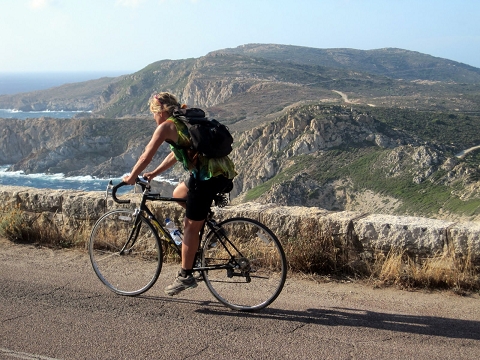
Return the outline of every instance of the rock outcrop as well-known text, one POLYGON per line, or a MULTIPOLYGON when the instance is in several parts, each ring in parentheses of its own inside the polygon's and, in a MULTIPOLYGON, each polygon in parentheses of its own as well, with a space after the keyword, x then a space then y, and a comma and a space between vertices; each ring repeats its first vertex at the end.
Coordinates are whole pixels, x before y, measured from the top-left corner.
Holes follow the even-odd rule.
MULTIPOLYGON (((365 210, 370 212, 393 213, 403 205, 402 200, 358 184, 361 171, 377 173, 376 181, 399 181, 400 186, 428 184, 446 186, 441 191, 449 192, 463 201, 480 198, 478 170, 448 155, 446 148, 433 143, 427 143, 396 129, 390 128, 365 112, 358 111, 350 107, 313 105, 294 109, 270 123, 262 125, 240 134, 233 157, 235 162, 242 171, 235 181, 234 196, 248 195, 249 190, 257 188, 254 198, 257 202, 294 206, 298 205, 315 206, 332 210, 365 210), (356 156, 361 150, 364 155, 356 156), (337 155, 339 160, 332 160, 337 155), (321 167, 326 163, 330 165, 321 167)), ((475 220, 480 219, 477 213, 475 220)))
MULTIPOLYGON (((137 119, 133 120, 93 119, 32 119, 27 121, 10 119, 0 119, 0 164, 12 165, 11 170, 28 173, 45 173, 49 174, 62 173, 68 176, 88 175, 105 178, 120 176, 131 170, 148 142, 154 129, 154 121, 137 119)), ((156 161, 165 156, 166 146, 157 154, 156 161)))
MULTIPOLYGON (((480 170, 451 155, 444 146, 425 142, 381 122, 364 110, 336 105, 310 105, 292 108, 275 120, 235 134, 234 150, 231 156, 235 163, 238 174, 232 194, 235 203, 253 200, 262 203, 274 203, 286 206, 312 206, 334 211, 349 210, 388 214, 395 213, 442 217, 453 216, 451 209, 441 204, 432 211, 416 212, 415 205, 406 212, 403 198, 394 196, 396 189, 384 191, 388 184, 397 181, 400 188, 428 185, 442 187, 443 199, 465 202, 480 198, 480 170), (366 179, 368 185, 362 184, 362 172, 375 172, 375 179, 366 179)), ((129 119, 74 119, 69 121, 56 119, 21 121, 0 119, 0 164, 12 165, 11 170, 21 170, 27 173, 63 173, 67 176, 90 175, 102 178, 120 176, 130 170, 148 142, 154 128, 153 120, 129 119)), ((185 174, 182 166, 178 165, 165 174, 168 178, 181 179, 185 174)), ((156 166, 170 149, 165 144, 159 150, 151 166, 156 166)), ((480 214, 475 210, 473 215, 460 215, 455 219, 480 221, 480 214)))

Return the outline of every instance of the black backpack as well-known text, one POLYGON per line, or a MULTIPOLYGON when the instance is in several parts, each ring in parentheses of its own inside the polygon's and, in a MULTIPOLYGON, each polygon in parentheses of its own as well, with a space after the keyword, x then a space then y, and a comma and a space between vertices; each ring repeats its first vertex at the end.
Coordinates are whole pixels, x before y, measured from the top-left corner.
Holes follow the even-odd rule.
MULTIPOLYGON (((230 154, 232 150, 233 138, 227 127, 214 119, 211 120, 205 117, 205 113, 202 109, 196 108, 190 108, 186 109, 178 110, 173 113, 174 117, 186 124, 190 134, 192 142, 191 148, 201 154, 208 158, 217 158, 226 156, 230 154)), ((171 144, 175 147, 179 147, 175 144, 171 144)))

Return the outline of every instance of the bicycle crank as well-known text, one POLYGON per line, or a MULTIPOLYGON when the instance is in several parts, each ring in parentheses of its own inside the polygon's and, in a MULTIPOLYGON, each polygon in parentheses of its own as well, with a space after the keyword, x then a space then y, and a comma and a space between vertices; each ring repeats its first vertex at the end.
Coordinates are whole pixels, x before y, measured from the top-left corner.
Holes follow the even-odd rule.
POLYGON ((250 261, 246 258, 240 258, 234 262, 236 263, 233 268, 228 268, 227 271, 227 277, 231 278, 234 277, 245 277, 246 282, 249 283, 251 282, 250 271, 251 270, 250 261), (235 270, 240 270, 240 273, 236 273, 235 270))

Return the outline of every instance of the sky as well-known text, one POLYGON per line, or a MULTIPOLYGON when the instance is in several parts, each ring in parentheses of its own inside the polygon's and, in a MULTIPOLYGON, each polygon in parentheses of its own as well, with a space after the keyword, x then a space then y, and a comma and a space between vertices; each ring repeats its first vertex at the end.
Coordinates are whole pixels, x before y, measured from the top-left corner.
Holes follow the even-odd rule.
POLYGON ((480 68, 480 0, 229 0, 0 0, 0 72, 103 72, 133 73, 156 61, 170 59, 198 58, 212 51, 253 43, 283 44, 320 48, 350 48, 364 50, 392 47, 415 51, 460 62, 480 68))

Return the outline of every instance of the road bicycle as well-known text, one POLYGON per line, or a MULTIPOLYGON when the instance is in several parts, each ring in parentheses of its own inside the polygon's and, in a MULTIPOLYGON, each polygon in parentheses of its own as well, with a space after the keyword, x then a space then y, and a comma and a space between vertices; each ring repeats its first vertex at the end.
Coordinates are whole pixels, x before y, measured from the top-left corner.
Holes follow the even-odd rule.
MULTIPOLYGON (((285 282, 287 273, 287 266, 285 254, 281 244, 275 235, 268 227, 256 220, 243 217, 229 218, 218 223, 214 219, 213 206, 221 207, 229 203, 226 194, 219 194, 215 197, 200 235, 200 244, 197 252, 193 269, 199 281, 203 280, 209 290, 218 301, 230 308, 242 311, 254 311, 264 308, 273 302, 281 292, 285 282)), ((181 244, 177 245, 167 229, 155 217, 147 205, 147 201, 186 202, 183 198, 164 197, 157 193, 152 193, 150 185, 147 181, 139 177, 136 182, 142 189, 142 196, 139 206, 134 210, 123 208, 112 210, 100 217, 93 227, 89 242, 89 255, 94 270, 101 282, 114 292, 121 295, 134 296, 144 293, 154 285, 160 274, 165 253, 169 248, 181 258, 181 244)), ((130 200, 116 198, 117 189, 127 184, 122 182, 114 186, 110 180, 107 189, 107 197, 111 195, 114 201, 120 204, 128 204, 130 200)))

